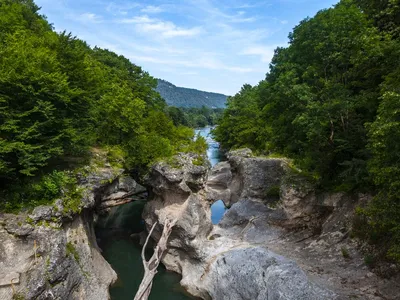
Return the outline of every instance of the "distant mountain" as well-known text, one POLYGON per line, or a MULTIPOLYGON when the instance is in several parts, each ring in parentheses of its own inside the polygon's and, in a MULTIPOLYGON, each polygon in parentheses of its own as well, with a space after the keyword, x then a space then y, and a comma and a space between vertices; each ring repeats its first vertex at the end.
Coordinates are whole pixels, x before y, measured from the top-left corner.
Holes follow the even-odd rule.
POLYGON ((183 107, 200 107, 204 106, 214 108, 224 108, 227 97, 226 95, 216 93, 206 92, 194 89, 178 87, 162 79, 158 79, 158 85, 157 90, 160 94, 170 106, 183 107))

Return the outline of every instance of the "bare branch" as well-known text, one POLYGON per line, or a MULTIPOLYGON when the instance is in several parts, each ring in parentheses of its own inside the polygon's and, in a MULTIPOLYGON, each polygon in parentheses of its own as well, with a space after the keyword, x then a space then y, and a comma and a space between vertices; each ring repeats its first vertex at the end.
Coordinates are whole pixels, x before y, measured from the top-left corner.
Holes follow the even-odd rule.
POLYGON ((172 221, 167 220, 165 223, 162 234, 154 250, 152 257, 146 262, 145 255, 145 249, 152 234, 158 222, 154 224, 149 232, 142 250, 142 258, 144 269, 144 276, 136 294, 134 300, 147 300, 151 291, 154 276, 156 275, 158 267, 160 263, 164 253, 167 249, 167 245, 168 239, 172 231, 172 227, 177 223, 177 218, 172 221))
POLYGON ((150 238, 155 228, 158 223, 159 222, 155 222, 150 231, 145 241, 144 245, 142 249, 141 255, 143 262, 146 262, 145 255, 145 250, 146 248, 150 238))

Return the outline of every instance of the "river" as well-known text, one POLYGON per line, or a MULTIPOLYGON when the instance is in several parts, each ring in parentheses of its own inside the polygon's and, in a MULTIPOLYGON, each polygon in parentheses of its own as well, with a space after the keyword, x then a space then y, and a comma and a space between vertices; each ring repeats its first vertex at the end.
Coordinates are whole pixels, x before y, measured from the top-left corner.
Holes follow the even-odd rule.
MULTIPOLYGON (((96 234, 100 248, 102 249, 104 257, 111 265, 118 275, 118 280, 110 289, 111 300, 132 300, 142 279, 143 273, 143 268, 141 256, 141 247, 138 242, 131 238, 131 234, 138 233, 144 230, 144 227, 141 215, 146 201, 137 201, 117 207, 112 208, 109 214, 105 217, 99 218, 96 228, 96 234)), ((161 265, 157 274, 154 280, 152 289, 149 300, 176 300, 193 299, 187 295, 179 283, 181 278, 179 274, 168 271, 161 265)), ((222 156, 219 150, 219 144, 211 137, 211 127, 207 127, 196 130, 196 134, 198 134, 206 139, 208 145, 207 156, 212 166, 221 161, 222 156)), ((212 221, 215 225, 221 219, 225 211, 225 207, 222 201, 217 201, 211 206, 212 214, 212 221)))

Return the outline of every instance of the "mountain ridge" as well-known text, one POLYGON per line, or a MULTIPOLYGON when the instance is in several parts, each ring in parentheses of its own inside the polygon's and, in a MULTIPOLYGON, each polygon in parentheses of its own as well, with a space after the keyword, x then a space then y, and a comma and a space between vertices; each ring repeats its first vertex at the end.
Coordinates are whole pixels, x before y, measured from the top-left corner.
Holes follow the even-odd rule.
POLYGON ((223 94, 203 91, 191 88, 178 87, 171 83, 165 80, 161 79, 157 79, 158 83, 156 90, 164 98, 168 105, 172 106, 181 107, 200 107, 204 106, 212 108, 224 108, 228 96, 223 94))

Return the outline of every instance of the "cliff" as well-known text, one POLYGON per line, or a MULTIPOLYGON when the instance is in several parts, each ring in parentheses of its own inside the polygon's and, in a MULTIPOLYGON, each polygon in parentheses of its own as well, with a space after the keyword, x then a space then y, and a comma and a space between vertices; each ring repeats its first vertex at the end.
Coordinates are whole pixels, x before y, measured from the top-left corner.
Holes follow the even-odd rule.
POLYGON ((93 224, 97 214, 111 206, 128 201, 137 190, 143 191, 132 178, 123 176, 123 170, 111 167, 107 162, 104 167, 87 167, 88 173, 79 175, 79 188, 82 192, 82 197, 76 200, 76 206, 72 208, 66 205, 65 199, 59 199, 52 205, 36 207, 31 213, 22 212, 17 215, 13 214, 0 214, 0 299, 4 300, 13 299, 81 299, 92 300, 109 299, 109 286, 118 279, 116 274, 109 264, 105 261, 97 244, 93 224))

